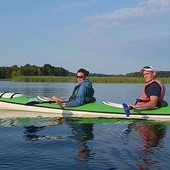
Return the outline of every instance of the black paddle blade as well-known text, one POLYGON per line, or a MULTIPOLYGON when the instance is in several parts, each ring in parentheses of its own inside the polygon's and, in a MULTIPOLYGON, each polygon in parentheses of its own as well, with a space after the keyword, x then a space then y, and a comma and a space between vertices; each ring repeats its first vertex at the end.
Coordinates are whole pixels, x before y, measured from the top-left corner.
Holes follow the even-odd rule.
POLYGON ((31 101, 25 104, 25 105, 29 106, 33 106, 37 104, 50 103, 57 103, 54 101, 31 101))

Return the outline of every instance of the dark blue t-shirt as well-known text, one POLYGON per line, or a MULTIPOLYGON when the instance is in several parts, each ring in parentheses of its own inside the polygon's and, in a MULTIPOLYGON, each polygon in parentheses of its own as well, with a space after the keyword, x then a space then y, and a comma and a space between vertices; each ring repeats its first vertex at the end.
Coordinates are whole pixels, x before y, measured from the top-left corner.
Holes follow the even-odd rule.
POLYGON ((161 92, 161 88, 158 83, 154 82, 152 83, 147 87, 146 86, 145 92, 148 97, 153 96, 161 97, 160 96, 161 92))

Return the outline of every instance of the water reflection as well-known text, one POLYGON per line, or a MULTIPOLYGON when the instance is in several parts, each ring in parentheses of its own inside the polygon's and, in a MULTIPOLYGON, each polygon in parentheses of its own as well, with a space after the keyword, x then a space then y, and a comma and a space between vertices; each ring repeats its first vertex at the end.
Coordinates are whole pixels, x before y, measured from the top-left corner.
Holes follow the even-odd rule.
POLYGON ((30 125, 24 126, 24 136, 23 136, 25 140, 34 141, 44 140, 55 139, 69 139, 73 140, 77 142, 77 151, 76 158, 78 166, 81 167, 86 166, 89 159, 91 159, 93 154, 91 153, 92 149, 88 146, 88 142, 89 140, 93 140, 94 136, 93 131, 93 124, 91 123, 76 123, 76 122, 69 119, 63 118, 53 118, 45 120, 47 125, 47 121, 50 122, 49 125, 59 125, 63 124, 64 125, 68 125, 71 130, 71 136, 69 133, 67 136, 51 135, 53 136, 45 135, 40 135, 40 131, 44 130, 47 126, 42 126, 44 125, 39 126, 35 125, 30 125))
POLYGON ((91 123, 73 123, 69 121, 66 123, 68 123, 71 129, 73 135, 72 138, 73 139, 76 141, 77 141, 77 151, 78 149, 77 158, 77 165, 81 168, 88 165, 87 163, 89 159, 92 159, 92 154, 93 156, 92 150, 88 145, 88 141, 91 140, 93 140, 94 136, 93 131, 93 124, 91 123))
MULTIPOLYGON (((42 153, 40 161, 42 163, 44 159, 49 160, 55 165, 61 166, 65 165, 70 169, 95 169, 107 169, 107 167, 115 167, 118 169, 125 169, 126 165, 130 169, 163 169, 168 169, 169 165, 167 161, 169 158, 169 133, 166 133, 169 128, 166 123, 162 123, 146 121, 133 121, 123 122, 123 120, 113 123, 107 123, 103 120, 95 124, 95 121, 73 119, 55 118, 40 118, 36 119, 20 119, 0 120, 1 129, 1 140, 3 144, 1 147, 1 153, 11 153, 11 147, 16 143, 16 148, 13 148, 16 153, 21 154, 23 158, 31 155, 33 149, 36 154, 30 159, 34 160, 41 149, 42 153), (13 126, 13 128, 6 129, 6 126, 13 126), (69 167, 70 162, 76 166, 69 167), (23 140, 19 139, 21 135, 23 140), (38 143, 38 151, 36 149, 38 143), (123 142, 125 138, 126 143, 123 142), (14 138, 14 140, 10 139, 14 138)), ((15 162, 12 157, 9 162, 15 162)), ((19 160, 18 157, 15 159, 19 160)))
MULTIPOLYGON (((56 135, 55 136, 53 135, 54 136, 46 135, 39 135, 39 133, 38 132, 43 130, 48 126, 59 125, 64 123, 63 118, 50 118, 48 119, 44 119, 44 122, 40 122, 40 124, 45 124, 43 125, 39 125, 41 126, 35 125, 25 125, 24 128, 25 129, 24 134, 24 139, 32 141, 46 140, 49 139, 63 139, 64 137, 56 135)), ((39 122, 41 120, 40 118, 39 122)))
POLYGON ((30 126, 26 126, 24 127, 25 129, 24 135, 25 133, 24 138, 27 140, 36 141, 37 140, 41 140, 45 138, 45 136, 41 136, 37 135, 37 132, 42 130, 46 127, 44 126, 40 127, 32 126, 34 125, 30 126))
POLYGON ((126 131, 127 134, 131 133, 137 133, 139 136, 140 141, 136 141, 135 147, 139 150, 138 155, 139 160, 141 161, 140 163, 136 163, 134 164, 136 168, 141 169, 148 169, 149 166, 155 166, 155 164, 159 164, 160 162, 153 160, 152 156, 156 150, 162 147, 162 143, 166 133, 166 128, 167 128, 165 123, 155 122, 143 121, 145 122, 134 122, 128 125, 128 129, 126 131))

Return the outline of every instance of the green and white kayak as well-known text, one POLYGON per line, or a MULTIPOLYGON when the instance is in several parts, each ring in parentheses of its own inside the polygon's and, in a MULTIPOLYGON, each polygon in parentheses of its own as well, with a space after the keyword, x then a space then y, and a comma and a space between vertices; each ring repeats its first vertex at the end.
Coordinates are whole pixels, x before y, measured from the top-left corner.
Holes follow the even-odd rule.
POLYGON ((51 103, 45 99, 41 98, 37 96, 33 98, 22 94, 3 92, 5 93, 0 93, 0 118, 5 118, 28 117, 68 117, 91 118, 109 118, 132 119, 142 119, 151 120, 166 121, 170 121, 170 106, 163 107, 150 110, 142 110, 138 109, 134 110, 134 109, 130 111, 130 115, 128 118, 121 104, 113 103, 109 102, 99 103, 100 102, 91 103, 76 107, 65 107, 64 109, 55 103, 51 103))

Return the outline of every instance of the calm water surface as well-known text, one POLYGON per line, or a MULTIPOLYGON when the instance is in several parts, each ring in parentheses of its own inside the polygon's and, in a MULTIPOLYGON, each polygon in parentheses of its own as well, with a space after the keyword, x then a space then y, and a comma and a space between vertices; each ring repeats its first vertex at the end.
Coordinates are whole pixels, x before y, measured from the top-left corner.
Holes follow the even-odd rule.
MULTIPOLYGON (((7 169, 16 170, 20 169, 24 170, 31 169, 41 169, 45 170, 56 169, 80 169, 99 170, 130 169, 166 170, 170 168, 170 123, 142 121, 112 120, 103 119, 99 120, 93 119, 69 119, 47 118, 27 119, 0 119, 0 169, 7 169)), ((74 83, 18 83, 5 81, 0 81, 0 93, 5 91, 23 93, 32 96, 41 95, 45 96, 58 95, 67 100, 75 85, 74 83)), ((142 87, 142 84, 94 84, 96 101, 102 101, 106 100, 120 103, 124 102, 131 103, 137 98, 142 87)), ((170 104, 170 85, 166 85, 167 90, 166 99, 170 104)))

